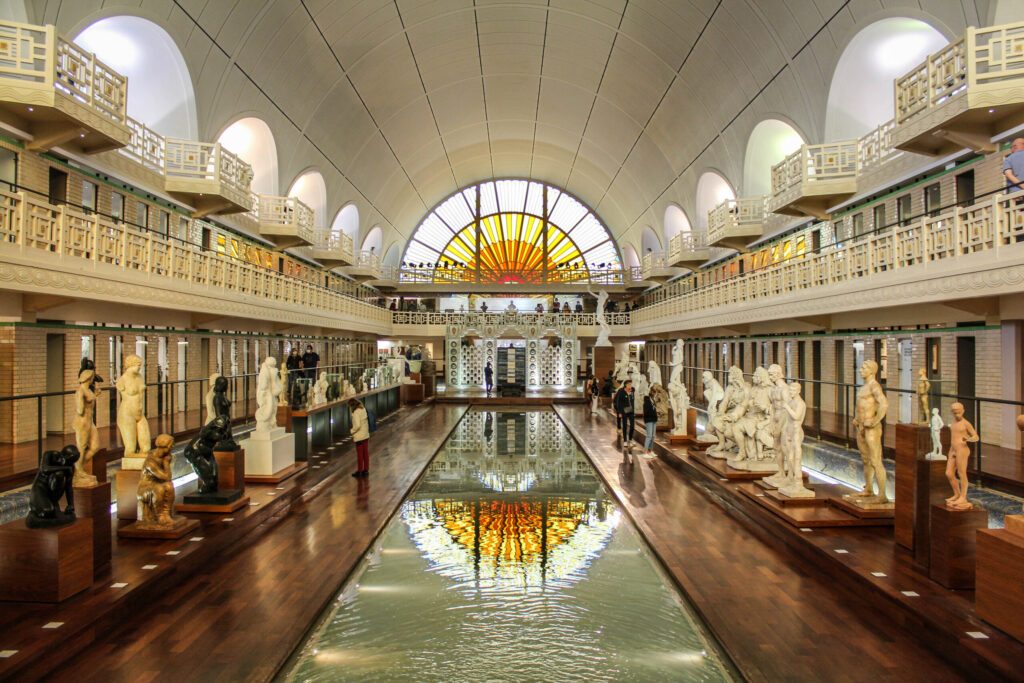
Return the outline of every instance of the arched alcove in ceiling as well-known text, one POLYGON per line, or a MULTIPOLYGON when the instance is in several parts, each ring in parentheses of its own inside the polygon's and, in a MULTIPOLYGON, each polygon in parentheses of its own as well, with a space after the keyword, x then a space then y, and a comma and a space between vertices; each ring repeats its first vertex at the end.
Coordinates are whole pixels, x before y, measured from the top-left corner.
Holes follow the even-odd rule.
POLYGON ((742 190, 744 196, 768 195, 771 191, 771 168, 780 162, 806 142, 799 132, 788 123, 772 118, 763 120, 756 125, 749 136, 744 157, 744 170, 742 190))
POLYGON ((707 171, 701 175, 698 181, 696 193, 697 228, 702 232, 706 232, 708 225, 708 212, 727 199, 734 199, 736 195, 732 185, 725 177, 714 171, 707 171))
POLYGON ((658 236, 654 229, 646 225, 641 234, 641 245, 643 252, 640 256, 649 252, 658 252, 662 251, 662 246, 658 236))
POLYGON ((670 204, 665 210, 663 222, 663 231, 666 245, 677 234, 691 232, 692 228, 689 218, 683 209, 675 204, 670 204))
POLYGON ((378 226, 374 226, 367 234, 361 246, 361 251, 366 252, 373 251, 374 253, 379 255, 381 251, 383 234, 382 229, 378 226))
POLYGON ((927 55, 942 48, 948 41, 938 30, 921 20, 904 17, 893 17, 880 20, 865 27, 853 37, 842 52, 832 78, 826 110, 824 140, 829 142, 858 138, 894 117, 894 80, 924 60, 927 55))
POLYGON ((313 209, 315 217, 314 226, 319 229, 324 227, 326 222, 325 217, 327 202, 326 184, 321 174, 315 170, 308 170, 295 179, 288 191, 287 196, 295 197, 313 209))
POLYGON ((627 268, 632 267, 640 267, 641 264, 640 259, 636 251, 632 245, 626 245, 623 250, 624 264, 627 268))
POLYGON ((399 266, 401 260, 402 246, 398 241, 389 246, 385 253, 383 261, 383 265, 392 266, 399 266))
POLYGON ((359 235, 359 222, 360 220, 358 208, 354 203, 349 203, 340 210, 336 215, 332 224, 332 232, 345 234, 353 239, 353 243, 357 243, 359 235))
POLYGON ((187 66, 177 45, 168 33, 156 23, 140 17, 120 15, 97 20, 79 33, 74 42, 83 48, 96 54, 101 61, 128 78, 127 114, 163 136, 196 140, 198 135, 196 104, 193 85, 187 66))
POLYGON ((251 189, 259 194, 278 195, 278 158, 275 138, 269 126, 261 119, 254 117, 245 117, 234 122, 223 131, 217 139, 225 148, 234 153, 252 166, 254 175, 251 189))

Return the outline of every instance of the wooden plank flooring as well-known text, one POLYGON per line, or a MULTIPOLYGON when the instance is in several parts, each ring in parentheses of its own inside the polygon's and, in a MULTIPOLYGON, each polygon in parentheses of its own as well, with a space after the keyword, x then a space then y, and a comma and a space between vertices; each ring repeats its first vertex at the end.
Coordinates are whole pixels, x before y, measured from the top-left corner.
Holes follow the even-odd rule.
MULTIPOLYGON (((378 535, 465 411, 465 406, 428 406, 411 409, 419 416, 415 423, 400 419, 390 428, 386 425, 371 441, 371 476, 367 479, 354 479, 348 475, 356 463, 352 444, 335 449, 307 471, 315 481, 281 519, 264 522, 274 527, 248 545, 241 543, 210 567, 200 567, 192 577, 169 588, 165 596, 108 632, 83 634, 94 642, 80 655, 50 678, 59 681, 265 681, 274 675, 378 535), (320 479, 320 469, 335 473, 320 479)), ((18 624, 23 628, 40 629, 39 618, 18 624)), ((69 603, 63 606, 67 619, 75 618, 69 603)), ((188 538, 175 543, 188 548, 188 538)), ((220 517, 208 516, 215 525, 220 517)))
MULTIPOLYGON (((699 487, 662 459, 646 461, 637 455, 628 466, 615 440, 614 418, 604 412, 592 417, 586 408, 563 406, 556 408, 622 505, 745 678, 755 681, 936 681, 963 680, 952 668, 908 632, 916 626, 908 621, 897 623, 874 611, 871 604, 794 554, 764 541, 763 536, 729 515, 715 499, 715 489, 699 487)), ((878 529, 857 530, 855 534, 880 533, 878 529)))

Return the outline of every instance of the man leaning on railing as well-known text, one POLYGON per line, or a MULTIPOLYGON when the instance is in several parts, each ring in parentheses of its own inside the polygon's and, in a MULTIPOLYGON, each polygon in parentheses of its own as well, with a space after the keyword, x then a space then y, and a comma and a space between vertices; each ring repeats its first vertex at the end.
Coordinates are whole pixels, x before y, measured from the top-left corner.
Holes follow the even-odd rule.
POLYGON ((1003 166, 1003 173, 1006 179, 1006 184, 1007 194, 1017 192, 1024 188, 1022 178, 1024 178, 1024 138, 1015 138, 1011 145, 1011 153, 1005 158, 1003 166))

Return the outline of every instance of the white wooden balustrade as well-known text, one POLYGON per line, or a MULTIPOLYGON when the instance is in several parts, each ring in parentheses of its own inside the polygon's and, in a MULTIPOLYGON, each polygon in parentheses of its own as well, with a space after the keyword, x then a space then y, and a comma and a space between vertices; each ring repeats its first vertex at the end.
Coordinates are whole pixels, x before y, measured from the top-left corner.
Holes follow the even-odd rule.
POLYGON ((326 268, 349 265, 354 262, 354 247, 352 238, 339 230, 321 229, 315 232, 311 255, 326 268))
POLYGON ((895 118, 894 145, 898 148, 923 154, 944 155, 966 147, 982 152, 995 151, 991 137, 1024 123, 1024 93, 1021 88, 1024 77, 1024 21, 982 28, 968 27, 963 36, 930 56, 895 81, 895 118))
POLYGON ((695 268, 708 260, 710 256, 707 234, 703 232, 679 232, 669 240, 669 249, 667 253, 667 265, 675 267, 695 268))
MULTIPOLYGON (((178 292, 179 301, 169 294, 158 301, 189 307, 192 295, 199 295, 219 306, 221 302, 236 314, 242 304, 251 305, 254 312, 266 317, 268 307, 284 305, 286 312, 272 315, 317 315, 328 319, 343 315, 362 320, 379 332, 388 332, 389 312, 345 294, 196 246, 63 205, 57 207, 29 194, 0 191, 0 261, 7 264, 1 275, 12 273, 14 287, 20 289, 25 281, 35 284, 71 297, 86 297, 103 292, 91 283, 108 280, 116 289, 123 280, 123 288, 149 287, 178 292)), ((0 286, 6 281, 0 276, 0 286)))
POLYGON ((28 149, 43 150, 58 145, 65 145, 90 154, 124 146, 129 138, 126 110, 127 79, 86 51, 57 34, 53 25, 40 26, 2 20, 0 24, 0 81, 3 85, 3 101, 21 106, 5 108, 2 116, 5 122, 29 134, 28 149))
POLYGON ((297 198, 271 195, 258 195, 259 201, 257 214, 260 234, 282 249, 297 246, 312 245, 315 239, 314 214, 312 209, 297 198))
POLYGON ((858 139, 837 142, 802 146, 781 162, 772 167, 772 194, 768 205, 772 212, 793 215, 807 215, 825 219, 827 215, 827 209, 856 191, 859 168, 858 139))
POLYGON ((249 210, 251 203, 252 166, 219 144, 172 138, 166 138, 164 146, 164 165, 165 187, 168 192, 193 206, 198 216, 214 213, 237 213, 249 210))
MULTIPOLYGON (((770 306, 773 299, 790 300, 794 297, 823 296, 825 288, 887 276, 886 287, 893 292, 902 283, 954 274, 964 276, 963 269, 994 270, 998 264, 1011 258, 1024 263, 1024 206, 1016 203, 1019 195, 995 195, 975 205, 952 208, 940 215, 922 217, 909 224, 896 226, 847 241, 816 254, 798 255, 769 266, 696 289, 693 278, 672 286, 673 296, 652 297, 655 301, 633 313, 634 333, 650 332, 679 321, 680 316, 704 319, 713 313, 727 314, 730 306, 770 306), (965 260, 976 255, 984 255, 980 260, 965 260)), ((955 287, 938 285, 932 295, 955 296, 955 287)), ((979 274, 975 277, 992 277, 993 287, 1002 284, 995 276, 979 274)), ((915 289, 905 298, 894 303, 910 303, 915 289)))
POLYGON ((768 210, 768 197, 762 196, 727 199, 708 212, 707 242, 712 245, 745 251, 748 244, 761 237, 768 210))

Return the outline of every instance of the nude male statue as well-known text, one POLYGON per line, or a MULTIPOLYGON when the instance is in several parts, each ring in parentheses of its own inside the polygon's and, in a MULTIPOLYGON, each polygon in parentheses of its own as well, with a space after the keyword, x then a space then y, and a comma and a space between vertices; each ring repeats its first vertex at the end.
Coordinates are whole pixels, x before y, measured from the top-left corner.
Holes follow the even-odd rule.
POLYGON ((854 496, 868 502, 888 503, 886 488, 886 473, 882 460, 882 422, 888 410, 888 401, 882 388, 875 378, 879 367, 875 361, 867 360, 861 366, 860 373, 865 382, 857 392, 855 417, 853 423, 856 430, 856 441, 863 460, 865 483, 863 491, 854 496), (877 482, 878 492, 873 491, 873 482, 877 482))
POLYGON ((946 475, 951 485, 954 495, 946 499, 946 503, 949 508, 957 510, 967 510, 972 508, 972 504, 967 500, 968 481, 967 470, 970 457, 970 448, 968 444, 977 442, 980 438, 973 426, 964 416, 965 410, 963 404, 957 402, 950 405, 954 420, 950 426, 950 446, 946 470, 946 475))
POLYGON ((783 429, 787 421, 787 414, 786 407, 790 400, 790 390, 783 377, 783 369, 777 364, 772 364, 767 369, 768 377, 771 384, 769 391, 769 398, 772 407, 770 424, 775 458, 778 469, 776 473, 766 478, 765 482, 773 486, 780 487, 788 481, 788 461, 785 447, 783 443, 783 429))

